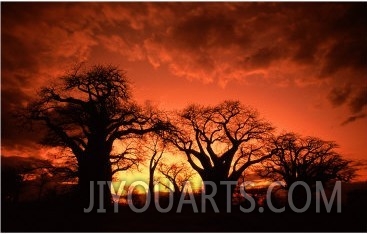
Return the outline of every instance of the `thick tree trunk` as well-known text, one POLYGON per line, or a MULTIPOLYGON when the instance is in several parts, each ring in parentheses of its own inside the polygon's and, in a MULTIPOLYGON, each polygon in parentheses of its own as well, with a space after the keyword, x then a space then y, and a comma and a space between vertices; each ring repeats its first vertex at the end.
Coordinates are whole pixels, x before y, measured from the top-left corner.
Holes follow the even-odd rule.
MULTIPOLYGON (((211 195, 214 191, 212 190, 216 190, 216 192, 214 196, 213 197, 214 201, 220 212, 226 212, 231 209, 229 206, 232 206, 232 195, 234 191, 237 181, 229 181, 226 175, 220 175, 214 172, 215 173, 201 175, 202 180, 205 181, 212 182, 213 186, 210 184, 206 184, 205 187, 205 194, 207 195, 211 195), (214 186, 215 188, 212 187, 214 186)), ((206 210, 213 210, 212 205, 209 201, 206 201, 206 210)))
POLYGON ((79 163, 79 184, 83 205, 84 208, 93 207, 91 212, 103 212, 103 210, 111 208, 112 204, 112 196, 110 188, 108 185, 107 181, 112 181, 112 171, 111 164, 109 160, 109 154, 103 153, 93 152, 82 159, 79 163), (91 185, 91 180, 92 182, 93 185, 91 185), (102 188, 102 194, 101 191, 101 186, 102 188))
POLYGON ((233 181, 228 181, 225 179, 223 179, 219 181, 214 182, 217 188, 217 192, 215 196, 214 195, 214 200, 220 212, 230 212, 232 208, 232 196, 234 191, 235 185, 231 184, 223 184, 223 182, 227 182, 231 183, 233 181))
POLYGON ((149 183, 148 188, 149 188, 150 204, 152 208, 154 205, 155 200, 154 183, 154 170, 150 169, 149 176, 149 183))

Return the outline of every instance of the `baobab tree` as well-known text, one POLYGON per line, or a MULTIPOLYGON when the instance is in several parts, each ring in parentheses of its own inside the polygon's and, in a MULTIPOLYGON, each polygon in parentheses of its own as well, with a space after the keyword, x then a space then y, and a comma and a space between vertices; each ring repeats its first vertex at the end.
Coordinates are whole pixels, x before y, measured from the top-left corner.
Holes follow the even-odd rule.
POLYGON ((343 159, 341 155, 335 151, 338 146, 334 141, 325 141, 319 138, 313 137, 302 137, 294 133, 286 133, 270 139, 273 147, 279 149, 271 160, 263 161, 261 166, 258 171, 259 175, 266 178, 270 178, 276 181, 284 180, 287 190, 295 181, 302 181, 306 183, 310 186, 314 186, 317 180, 324 184, 333 180, 348 181, 354 177, 355 173, 355 169, 351 165, 351 161, 343 159))
MULTIPOLYGON (((217 203, 222 203, 226 196, 227 191, 232 194, 235 184, 230 186, 230 191, 223 186, 223 182, 231 181, 235 183, 247 168, 272 156, 274 149, 270 149, 267 145, 267 139, 272 135, 273 127, 267 122, 259 117, 259 114, 251 108, 243 105, 237 101, 225 101, 219 105, 206 107, 197 105, 191 105, 182 111, 179 115, 177 119, 172 121, 176 130, 171 132, 167 137, 170 142, 186 155, 188 161, 192 168, 197 171, 203 181, 210 181, 214 183, 218 189, 217 195, 213 197, 217 203)), ((207 193, 211 192, 211 186, 205 186, 207 193)))
MULTIPOLYGON (((90 181, 111 181, 113 173, 127 168, 122 168, 112 171, 112 164, 119 162, 127 155, 125 150, 122 154, 110 155, 116 140, 127 141, 133 137, 147 133, 159 131, 165 129, 165 124, 153 110, 146 111, 132 100, 129 82, 125 73, 114 66, 107 66, 98 65, 88 68, 80 65, 59 79, 60 83, 41 88, 37 99, 28 105, 23 116, 27 120, 39 123, 48 130, 43 141, 44 145, 66 147, 71 150, 78 163, 78 182, 80 186, 82 197, 89 202, 90 181)), ((109 186, 104 187, 105 206, 111 205, 111 194, 109 186)), ((95 185, 94 187, 95 199, 99 200, 99 194, 95 185)))

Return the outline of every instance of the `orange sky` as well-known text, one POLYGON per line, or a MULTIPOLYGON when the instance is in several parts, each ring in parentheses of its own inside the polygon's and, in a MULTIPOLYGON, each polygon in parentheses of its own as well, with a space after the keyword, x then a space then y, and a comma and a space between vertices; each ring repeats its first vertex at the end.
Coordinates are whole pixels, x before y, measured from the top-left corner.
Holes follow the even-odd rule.
POLYGON ((76 63, 86 61, 90 64, 99 63, 111 63, 127 71, 134 85, 134 98, 140 102, 151 99, 164 109, 182 108, 190 103, 215 104, 225 99, 237 99, 258 109, 261 114, 275 125, 279 131, 287 130, 320 137, 326 140, 334 140, 340 144, 340 152, 348 159, 356 160, 360 165, 359 179, 367 179, 367 158, 366 154, 367 126, 366 118, 367 94, 367 81, 365 29, 366 22, 365 3, 50 3, 1 3, 1 42, 2 58, 1 63, 2 155, 19 155, 24 156, 44 154, 45 150, 35 143, 34 134, 19 132, 11 115, 15 110, 33 97, 40 86, 47 84, 76 63))

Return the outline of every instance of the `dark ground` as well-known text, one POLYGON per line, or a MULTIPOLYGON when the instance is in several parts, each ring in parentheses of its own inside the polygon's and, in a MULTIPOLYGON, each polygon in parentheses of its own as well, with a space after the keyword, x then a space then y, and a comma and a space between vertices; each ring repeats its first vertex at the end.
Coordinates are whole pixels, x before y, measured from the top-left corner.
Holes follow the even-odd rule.
POLYGON ((53 202, 10 204, 2 204, 2 218, 1 231, 4 232, 367 232, 367 224, 366 201, 365 193, 355 195, 355 202, 351 201, 347 206, 342 206, 342 213, 318 213, 312 212, 300 213, 286 212, 278 214, 272 213, 266 210, 264 213, 255 212, 246 214, 235 210, 231 213, 207 213, 203 214, 197 213, 193 213, 190 205, 184 205, 188 209, 182 213, 169 213, 163 214, 153 210, 142 213, 135 213, 131 211, 129 207, 121 206, 118 213, 96 214, 83 214, 78 206, 73 206, 69 203, 57 202, 53 202))

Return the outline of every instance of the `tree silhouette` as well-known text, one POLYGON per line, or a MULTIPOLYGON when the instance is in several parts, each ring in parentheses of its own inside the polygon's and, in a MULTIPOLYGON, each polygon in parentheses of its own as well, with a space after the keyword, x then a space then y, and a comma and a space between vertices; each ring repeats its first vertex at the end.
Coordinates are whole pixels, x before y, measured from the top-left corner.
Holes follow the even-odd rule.
MULTIPOLYGON (((132 137, 150 132, 162 130, 165 123, 159 119, 157 114, 152 111, 145 111, 132 100, 129 83, 125 73, 112 66, 95 65, 89 68, 79 66, 60 78, 61 82, 41 89, 38 95, 38 99, 28 105, 25 115, 26 119, 39 122, 46 127, 48 131, 42 143, 51 146, 58 146, 70 148, 77 160, 78 166, 78 181, 81 190, 82 198, 89 202, 90 181, 111 181, 114 172, 127 169, 128 167, 117 167, 118 163, 127 156, 127 151, 114 155, 110 155, 116 140, 125 141, 132 137), (112 164, 115 164, 115 170, 112 169, 112 164)), ((105 185, 104 194, 106 207, 111 204, 111 190, 105 185)), ((98 187, 94 186, 95 199, 99 199, 98 187)))
POLYGON ((46 171, 42 171, 38 176, 38 180, 37 178, 38 184, 38 198, 39 202, 41 200, 43 196, 44 190, 47 184, 52 181, 52 175, 51 175, 46 171))
MULTIPOLYGON (((211 181, 215 183, 218 189, 218 194, 214 197, 217 203, 222 203, 226 195, 226 188, 219 183, 222 181, 237 181, 241 175, 247 168, 272 156, 273 151, 267 147, 266 140, 272 133, 273 127, 267 122, 261 119, 256 111, 243 105, 237 101, 225 101, 219 105, 206 107, 197 105, 191 105, 181 112, 176 122, 172 121, 177 129, 168 136, 170 141, 181 151, 185 153, 190 164, 198 173, 201 177, 203 181, 211 181)), ((207 193, 210 193, 212 187, 206 186, 207 193)), ((235 186, 233 185, 231 189, 232 192, 235 186)))
POLYGON ((139 148, 138 139, 131 139, 127 140, 127 138, 125 144, 120 144, 120 148, 119 153, 113 154, 111 152, 110 159, 110 160, 112 168, 112 175, 114 175, 118 172, 128 170, 133 168, 138 169, 139 165, 144 162, 144 158, 143 156, 139 154, 139 150, 136 150, 139 148))
POLYGON ((3 167, 3 164, 1 167, 1 175, 2 191, 1 195, 2 203, 14 203, 18 202, 21 191, 24 185, 24 178, 20 172, 14 168, 7 167, 3 167))
POLYGON ((142 146, 138 148, 140 148, 140 150, 139 154, 147 155, 148 159, 149 179, 148 185, 150 193, 151 199, 151 201, 154 201, 154 189, 155 173, 158 165, 164 154, 166 149, 166 145, 162 140, 157 134, 149 134, 143 139, 142 146))
POLYGON ((329 141, 325 141, 315 137, 302 137, 293 133, 286 133, 272 139, 271 142, 274 146, 279 149, 271 160, 263 161, 261 169, 257 170, 261 176, 273 179, 274 180, 284 180, 287 188, 293 183, 297 181, 302 181, 311 186, 315 185, 316 181, 320 181, 324 184, 332 180, 349 181, 355 174, 355 170, 350 166, 351 162, 342 158, 343 157, 334 150, 339 146, 335 142, 329 141))
MULTIPOLYGON (((182 163, 173 163, 167 164, 169 163, 160 162, 159 165, 158 170, 173 186, 174 191, 173 192, 174 198, 176 201, 179 199, 183 189, 185 182, 189 181, 194 175, 194 173, 191 168, 188 167, 186 163, 180 162, 182 163)), ((169 189, 171 189, 170 185, 168 185, 165 183, 161 182, 162 186, 163 185, 169 189)))
POLYGON ((37 187, 38 191, 38 200, 40 200, 42 196, 44 189, 49 182, 54 179, 54 175, 57 175, 59 178, 65 176, 66 172, 70 177, 69 168, 61 166, 56 166, 52 164, 50 160, 48 160, 30 157, 16 157, 18 156, 4 157, 2 155, 2 163, 1 168, 2 178, 2 182, 5 186, 4 187, 3 198, 10 202, 18 202, 20 196, 26 186, 28 181, 33 181, 37 187))

